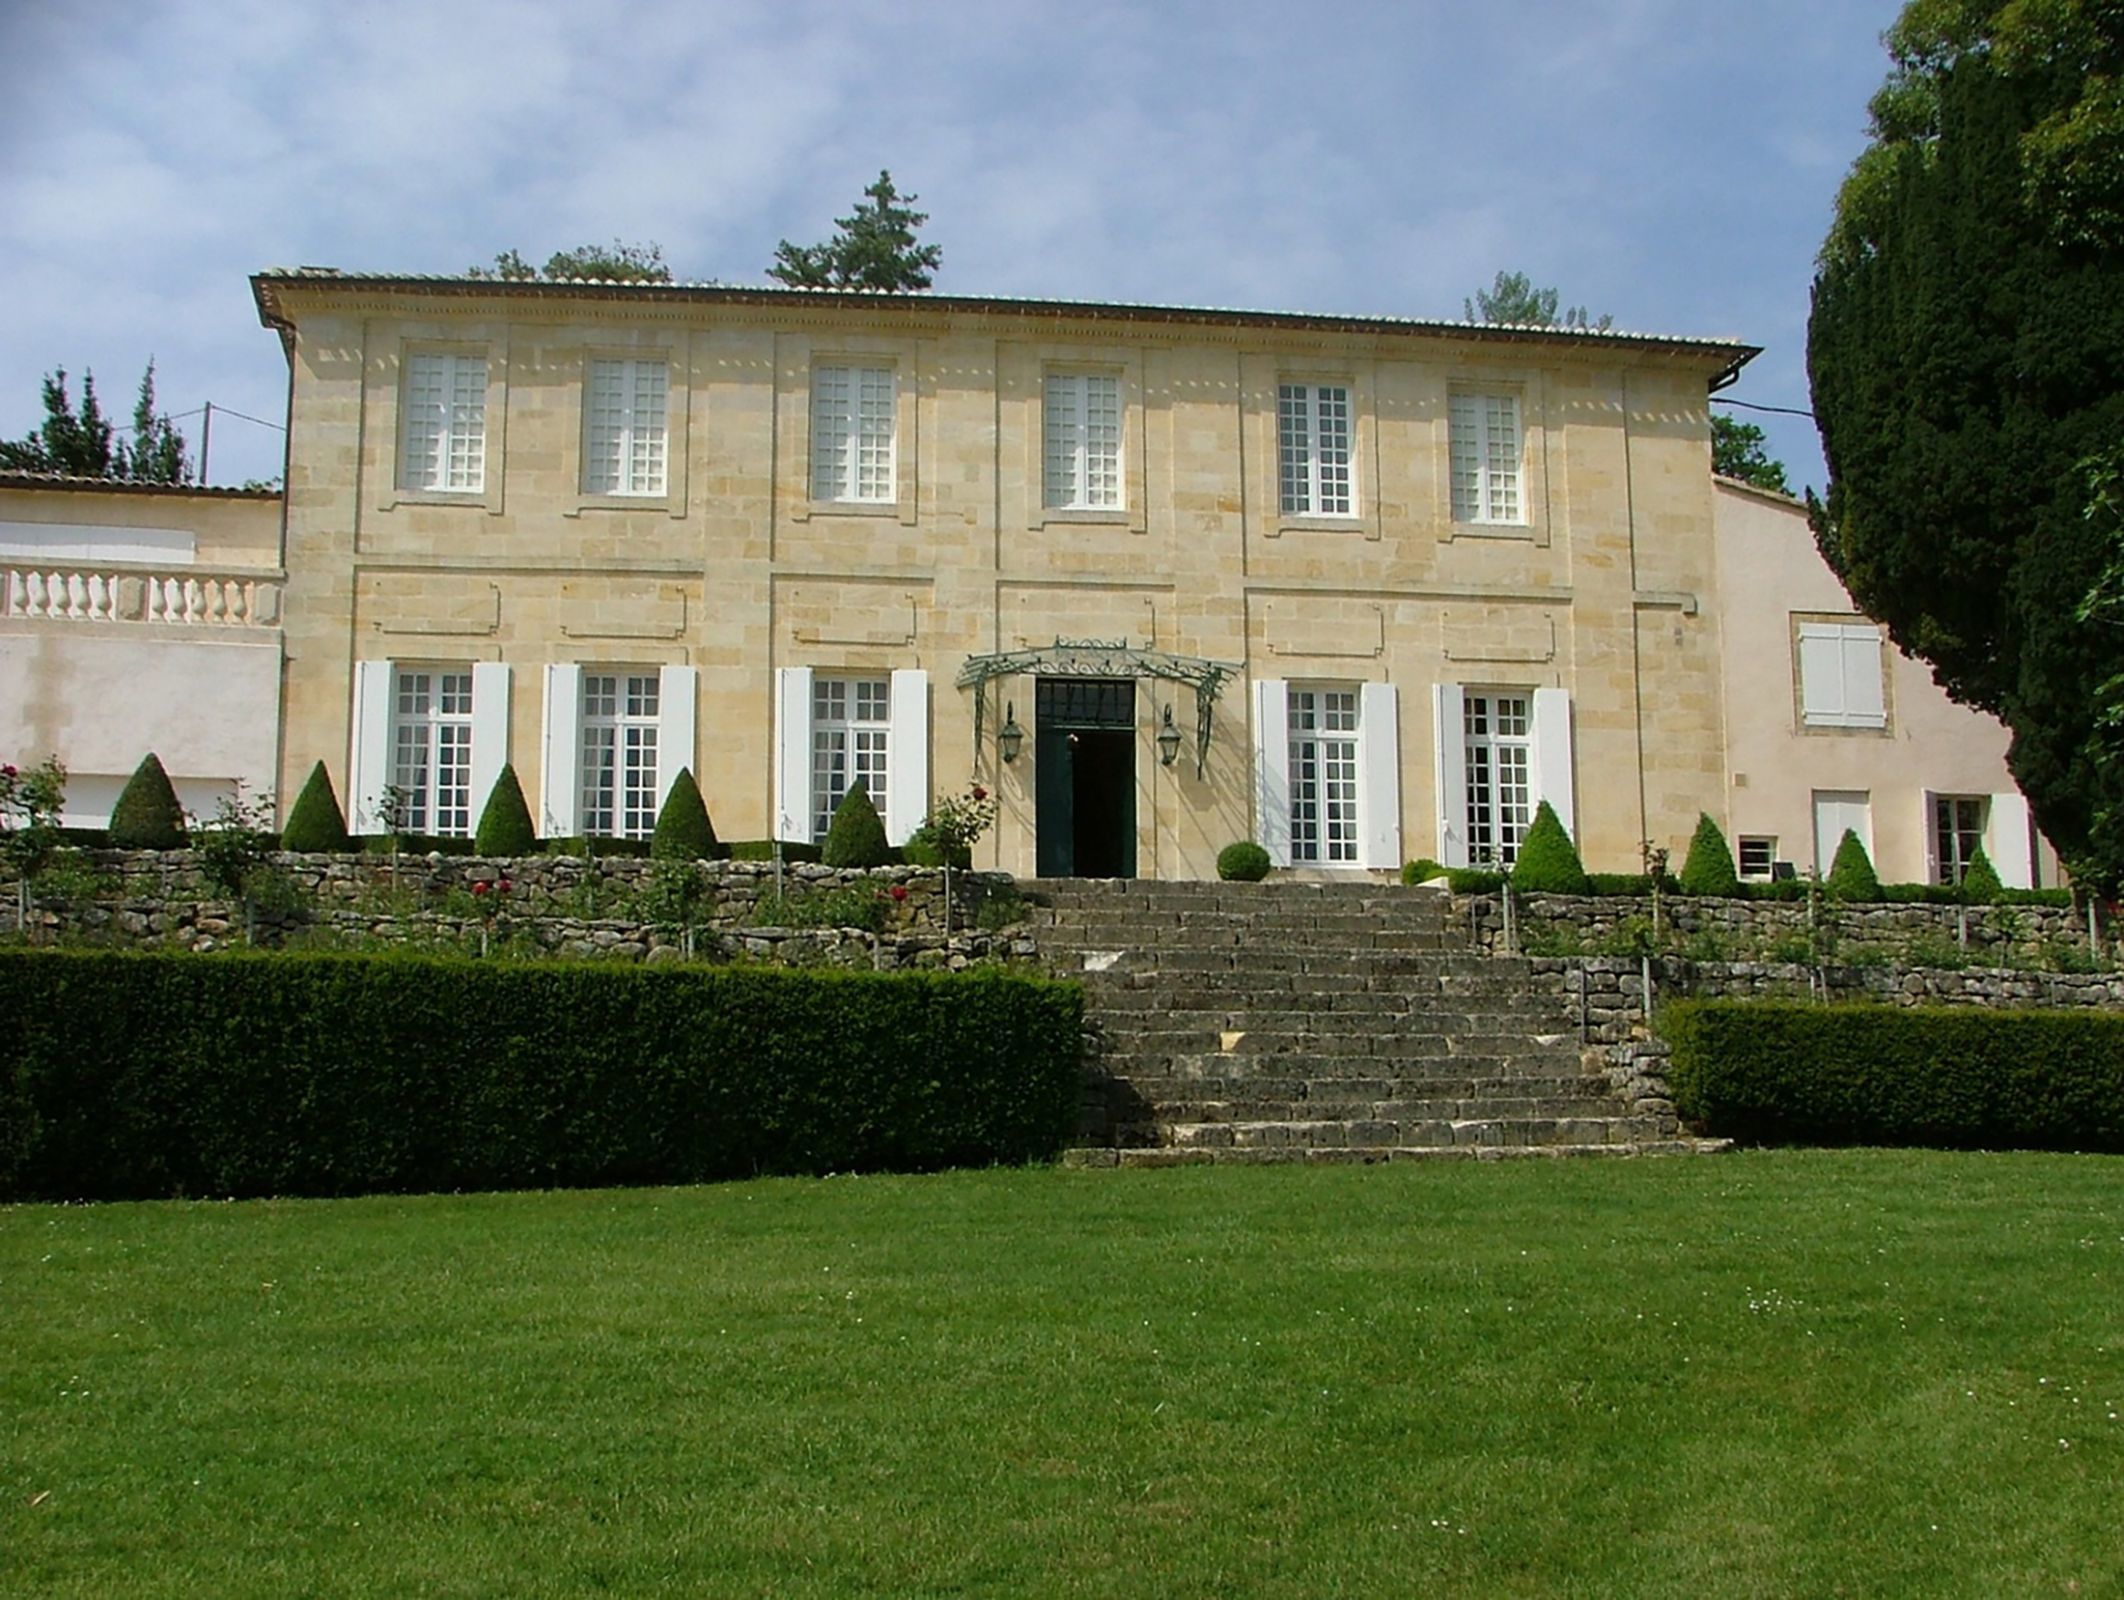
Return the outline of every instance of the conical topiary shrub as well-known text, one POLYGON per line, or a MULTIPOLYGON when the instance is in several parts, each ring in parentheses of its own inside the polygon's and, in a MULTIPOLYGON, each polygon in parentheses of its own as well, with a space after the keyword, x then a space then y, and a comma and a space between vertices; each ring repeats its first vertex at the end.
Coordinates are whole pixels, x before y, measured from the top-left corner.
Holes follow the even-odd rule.
POLYGON ((1588 894, 1591 884, 1574 844, 1547 800, 1540 803, 1534 819, 1520 844, 1510 876, 1511 886, 1521 892, 1588 894))
POLYGON ((1978 844, 1966 866, 1959 887, 1959 897, 1964 903, 1981 905, 1992 903, 1998 899, 2003 891, 2003 885, 1982 846, 1978 844))
POLYGON ((1684 891, 1693 895, 1732 897, 1740 892, 1740 880, 1732 851, 1722 831, 1708 813, 1701 813, 1678 880, 1684 891))
POLYGON ((890 858, 890 849, 885 830, 863 780, 858 779, 846 792, 833 815, 821 855, 822 864, 835 867, 868 868, 886 864, 890 858))
POLYGON ((651 838, 650 851, 652 858, 689 861, 713 857, 719 853, 719 845, 701 793, 689 768, 681 768, 659 811, 651 838))
POLYGON ((1881 898, 1881 887, 1870 857, 1855 830, 1846 829, 1838 845, 1827 880, 1829 892, 1840 900, 1856 902, 1878 902, 1881 898))
POLYGON ((505 764, 497 778, 480 816, 475 832, 474 845, 477 854, 489 857, 516 857, 532 853, 536 847, 536 831, 519 781, 511 765, 505 764))
POLYGON ((344 816, 324 762, 320 760, 314 766, 289 814, 282 836, 282 849, 293 852, 344 852, 352 847, 344 816))
POLYGON ((161 850, 182 847, 187 841, 183 810, 159 758, 151 752, 146 756, 120 793, 113 811, 108 831, 111 844, 116 848, 161 850))

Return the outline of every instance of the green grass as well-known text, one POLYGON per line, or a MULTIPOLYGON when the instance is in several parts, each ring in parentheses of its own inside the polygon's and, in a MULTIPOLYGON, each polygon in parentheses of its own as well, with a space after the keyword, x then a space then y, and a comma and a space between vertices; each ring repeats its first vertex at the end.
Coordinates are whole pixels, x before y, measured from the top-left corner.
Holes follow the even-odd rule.
POLYGON ((1048 1170, 757 1182, 699 1189, 1 1210, 0 1593, 47 1596, 534 1595, 2114 1595, 2124 1591, 2124 1161, 2097 1158, 1793 1152, 1695 1160, 1085 1173, 1048 1170))

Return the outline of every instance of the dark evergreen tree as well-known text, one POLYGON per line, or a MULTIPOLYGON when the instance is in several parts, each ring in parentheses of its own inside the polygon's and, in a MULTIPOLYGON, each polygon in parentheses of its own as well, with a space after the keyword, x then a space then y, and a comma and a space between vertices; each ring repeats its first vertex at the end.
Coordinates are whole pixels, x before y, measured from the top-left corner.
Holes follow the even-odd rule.
POLYGON ((1520 842, 1510 877, 1512 887, 1523 892, 1586 894, 1592 886, 1575 846, 1548 801, 1539 802, 1535 817, 1520 842))
POLYGON ((1740 881, 1732 851, 1721 829, 1707 813, 1701 813, 1678 880, 1685 892, 1696 895, 1731 897, 1739 893, 1740 881))
POLYGON ((890 847, 885 830, 863 780, 858 779, 845 793, 835 810, 821 852, 821 861, 828 867, 868 868, 886 864, 890 859, 890 847))
POLYGON ((479 855, 489 857, 515 857, 533 853, 537 843, 536 830, 518 778, 510 764, 504 764, 483 808, 475 830, 474 848, 479 855))
POLYGON ((797 246, 784 239, 778 245, 767 275, 793 287, 908 292, 928 289, 941 262, 940 246, 917 244, 917 231, 929 217, 911 208, 918 195, 899 196, 888 171, 881 171, 878 180, 864 190, 865 199, 850 216, 837 219, 834 238, 819 245, 797 246))
POLYGON ((315 765, 289 814, 282 836, 282 848, 292 852, 345 852, 352 846, 344 816, 324 762, 320 760, 315 765))
POLYGON ((712 858, 720 854, 720 847, 701 793, 689 767, 679 772, 659 811, 652 835, 650 853, 653 858, 685 861, 712 858))
POLYGON ((2109 191, 2097 183, 2107 83, 2124 60, 2114 9, 2074 0, 2052 7, 1950 6, 1919 0, 1886 36, 1897 67, 1873 104, 1873 142, 1847 179, 1815 279, 1808 354, 1815 412, 1831 476, 1826 502, 1813 508, 1817 542, 1861 609, 1883 621, 1898 646, 1928 661, 1951 696, 2001 716, 2014 735, 2009 763, 2043 830, 2082 876, 2107 887, 2124 880, 2124 769, 2092 711, 2124 670, 2124 631, 2087 617, 2085 604, 2111 551, 2089 535, 2090 463, 2124 436, 2124 255, 2099 214, 2124 183, 2111 160, 2109 191))
POLYGON ((101 412, 91 372, 84 377, 81 405, 77 413, 68 391, 66 369, 60 368, 43 379, 42 398, 46 414, 44 424, 18 441, 0 442, 0 469, 91 477, 111 477, 113 464, 113 427, 101 412))
POLYGON ((150 483, 181 484, 191 481, 192 473, 186 442, 167 415, 157 412, 155 405, 154 363, 152 356, 142 376, 133 417, 131 445, 117 445, 112 468, 117 477, 150 483))
POLYGON ((108 832, 111 844, 116 848, 165 850, 182 847, 187 839, 183 809, 160 760, 152 751, 145 757, 122 790, 114 806, 108 832))
POLYGON ((1829 892, 1838 899, 1853 902, 1878 902, 1881 898, 1881 887, 1869 854, 1855 830, 1846 829, 1837 847, 1826 882, 1829 892))

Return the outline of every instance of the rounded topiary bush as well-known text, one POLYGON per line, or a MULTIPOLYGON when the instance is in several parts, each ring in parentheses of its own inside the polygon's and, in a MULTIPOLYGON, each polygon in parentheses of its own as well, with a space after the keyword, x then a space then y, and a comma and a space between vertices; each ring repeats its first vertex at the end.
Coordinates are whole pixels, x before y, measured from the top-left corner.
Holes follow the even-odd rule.
POLYGON ((1722 831, 1708 813, 1700 813, 1699 822, 1693 835, 1679 878, 1682 889, 1692 895, 1732 897, 1740 893, 1740 880, 1732 851, 1722 831))
POLYGON ((1265 878, 1272 868, 1272 861, 1266 849, 1253 840, 1232 842, 1221 850, 1217 859, 1217 869, 1220 879, 1227 881, 1258 882, 1265 878))
POLYGON ((1542 800, 1531 825, 1520 844, 1509 880, 1513 888, 1522 892, 1543 892, 1585 895, 1592 887, 1576 848, 1549 803, 1542 800))
POLYGON ((1877 902, 1882 898, 1880 882, 1866 849, 1855 830, 1846 829, 1838 845, 1827 880, 1827 889, 1838 899, 1856 902, 1877 902))
POLYGON ((1978 845, 1966 866, 1958 890, 1958 898, 1966 903, 1980 905, 1994 903, 2003 894, 2003 885, 1982 846, 1978 845))
POLYGON ((108 831, 111 844, 116 848, 162 850, 182 847, 188 842, 182 806, 158 757, 151 752, 146 756, 120 793, 113 811, 108 831))
POLYGON ((833 815, 820 858, 826 866, 849 868, 869 868, 884 865, 890 860, 891 852, 884 826, 868 793, 866 783, 859 778, 845 793, 833 815))
POLYGON ((1429 858, 1419 858, 1403 864, 1401 879, 1404 885, 1414 886, 1445 877, 1450 869, 1429 858))
POLYGON ((652 858, 663 860, 694 860, 711 858, 719 854, 719 845, 703 798, 689 766, 680 770, 659 811, 651 839, 650 852, 652 858))
POLYGON ((344 852, 352 847, 344 816, 324 762, 316 763, 289 813, 282 837, 282 848, 291 852, 344 852))
POLYGON ((498 776, 481 814, 474 835, 475 850, 479 855, 493 857, 515 857, 532 853, 537 846, 536 831, 519 781, 511 765, 505 764, 498 776))

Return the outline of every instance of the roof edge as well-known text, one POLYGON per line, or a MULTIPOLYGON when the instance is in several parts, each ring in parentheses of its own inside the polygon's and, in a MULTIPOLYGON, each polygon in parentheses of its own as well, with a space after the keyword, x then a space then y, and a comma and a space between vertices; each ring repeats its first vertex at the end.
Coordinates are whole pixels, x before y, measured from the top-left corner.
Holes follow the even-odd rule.
POLYGON ((0 488, 70 492, 95 492, 187 498, 223 498, 277 501, 284 497, 282 489, 196 484, 173 484, 139 480, 21 471, 0 471, 0 488))

